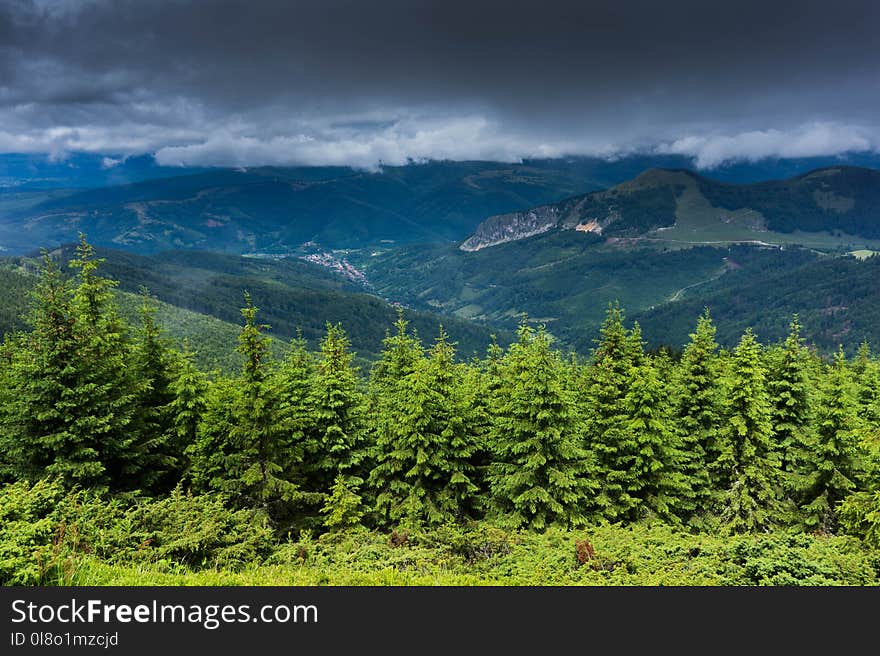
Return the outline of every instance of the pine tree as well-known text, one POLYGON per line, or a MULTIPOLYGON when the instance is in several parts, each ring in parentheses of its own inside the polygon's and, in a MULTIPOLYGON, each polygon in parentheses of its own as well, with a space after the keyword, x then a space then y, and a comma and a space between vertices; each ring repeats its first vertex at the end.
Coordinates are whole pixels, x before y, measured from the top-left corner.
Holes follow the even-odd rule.
POLYGON ((705 509, 711 495, 712 483, 709 466, 717 460, 719 453, 719 439, 718 434, 721 422, 720 401, 716 355, 718 345, 715 340, 716 331, 707 308, 699 319, 696 328, 684 350, 676 378, 674 419, 681 442, 682 459, 682 470, 693 493, 690 503, 684 498, 681 510, 686 517, 699 514, 705 509))
POLYGON ((309 416, 305 442, 305 461, 310 490, 327 494, 340 473, 354 478, 356 483, 362 482, 358 465, 363 457, 362 439, 364 400, 360 391, 356 372, 351 365, 352 355, 349 350, 350 343, 341 326, 327 325, 325 336, 321 343, 321 354, 308 397, 309 416))
POLYGON ((714 464, 720 480, 726 485, 722 501, 722 517, 734 533, 762 530, 772 526, 777 519, 779 508, 778 492, 780 481, 779 461, 772 442, 771 407, 766 388, 766 374, 761 362, 760 345, 749 328, 735 349, 731 363, 730 377, 727 383, 727 394, 724 425, 721 432, 721 453, 714 464))
POLYGON ((811 459, 806 462, 806 484, 804 488, 801 507, 801 517, 807 527, 825 532, 836 532, 838 520, 838 504, 857 488, 859 477, 861 422, 858 418, 853 386, 846 363, 845 355, 841 346, 823 382, 816 422, 817 439, 811 459))
POLYGON ((377 463, 371 474, 370 483, 377 492, 376 504, 383 516, 394 522, 433 525, 458 520, 471 513, 475 505, 478 488, 473 479, 474 472, 471 460, 476 449, 475 439, 467 424, 466 400, 459 366, 454 363, 454 349, 442 328, 429 357, 420 359, 393 395, 382 402, 376 456, 377 463))
POLYGON ((501 366, 501 378, 491 437, 494 459, 488 473, 494 504, 503 521, 517 527, 526 526, 540 531, 555 522, 571 525, 582 525, 592 514, 592 498, 597 486, 596 475, 590 455, 580 444, 581 431, 574 402, 574 393, 567 387, 564 366, 558 354, 551 349, 549 337, 542 329, 535 333, 524 322, 519 329, 519 341, 510 347, 501 366))
POLYGON ((771 421, 773 426, 775 449, 779 452, 783 470, 790 474, 797 472, 807 451, 807 438, 805 434, 809 423, 810 402, 806 366, 806 351, 802 344, 803 340, 800 336, 800 325, 796 314, 790 325, 790 331, 782 349, 774 360, 768 374, 767 386, 772 405, 771 421))

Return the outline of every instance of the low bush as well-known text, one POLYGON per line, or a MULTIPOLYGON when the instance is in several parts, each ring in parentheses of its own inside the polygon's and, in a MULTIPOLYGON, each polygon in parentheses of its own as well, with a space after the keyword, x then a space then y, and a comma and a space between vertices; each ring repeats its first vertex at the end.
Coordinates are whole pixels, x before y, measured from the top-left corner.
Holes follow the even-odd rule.
POLYGON ((229 510, 218 495, 194 495, 177 487, 168 497, 157 499, 108 500, 79 491, 67 491, 56 481, 42 480, 32 484, 20 482, 0 488, 0 585, 24 585, 47 584, 69 580, 81 559, 91 559, 110 564, 138 563, 184 571, 209 568, 233 570, 260 563, 271 554, 275 544, 271 528, 263 514, 241 510, 229 510))

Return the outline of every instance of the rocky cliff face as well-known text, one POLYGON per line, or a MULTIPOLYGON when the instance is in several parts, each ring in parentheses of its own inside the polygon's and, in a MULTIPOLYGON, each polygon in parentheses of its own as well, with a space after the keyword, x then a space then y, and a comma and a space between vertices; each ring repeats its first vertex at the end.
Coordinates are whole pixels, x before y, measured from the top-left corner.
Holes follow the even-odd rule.
POLYGON ((518 212, 493 216, 487 219, 480 224, 474 234, 465 241, 460 247, 463 251, 476 251, 483 248, 544 233, 557 226, 559 219, 559 208, 555 205, 546 205, 522 212, 518 212))
POLYGON ((460 247, 463 251, 472 251, 533 236, 555 229, 571 229, 599 234, 608 231, 623 233, 630 231, 637 232, 675 223, 675 197, 686 184, 694 184, 684 172, 650 169, 633 180, 604 191, 594 192, 524 211, 488 217, 460 247))

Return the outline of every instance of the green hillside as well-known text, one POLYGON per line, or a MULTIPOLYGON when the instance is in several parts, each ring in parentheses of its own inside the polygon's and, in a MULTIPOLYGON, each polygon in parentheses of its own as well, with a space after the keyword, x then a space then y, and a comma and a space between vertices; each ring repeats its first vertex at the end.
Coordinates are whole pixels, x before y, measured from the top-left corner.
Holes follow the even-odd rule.
POLYGON ((685 343, 692 328, 687 318, 707 306, 718 323, 718 340, 727 345, 734 344, 745 329, 752 326, 763 341, 773 342, 785 337, 792 314, 798 313, 807 340, 826 351, 832 351, 841 343, 853 354, 863 339, 874 345, 880 344, 880 258, 875 256, 860 260, 855 257, 823 258, 811 261, 805 258, 800 264, 780 258, 775 261, 767 259, 767 266, 742 268, 697 288, 686 291, 678 301, 635 315, 649 341, 679 347, 685 343))
MULTIPOLYGON (((609 245, 596 236, 572 231, 558 231, 519 241, 467 253, 450 246, 421 246, 403 247, 363 258, 362 265, 379 292, 420 308, 430 309, 513 328, 523 312, 575 349, 587 353, 609 303, 617 300, 632 313, 663 305, 691 290, 691 298, 701 298, 702 286, 717 278, 725 281, 730 270, 760 273, 768 268, 784 270, 817 260, 821 256, 805 249, 760 248, 746 245, 702 246, 687 249, 625 248, 609 245)), ((682 314, 692 323, 693 310, 682 314)))
POLYGON ((724 184, 698 177, 697 182, 701 192, 715 206, 733 211, 748 209, 758 212, 765 218, 767 229, 778 232, 789 233, 796 231, 814 232, 823 231, 837 231, 872 239, 880 238, 880 170, 843 166, 816 170, 787 180, 762 182, 750 185, 734 185, 724 184))
MULTIPOLYGON (((323 267, 297 259, 252 258, 203 252, 170 252, 147 256, 100 248, 99 255, 105 259, 102 269, 108 277, 118 281, 120 291, 137 294, 144 285, 151 294, 166 304, 163 311, 169 320, 164 323, 179 337, 189 336, 194 344, 201 342, 206 345, 205 357, 215 359, 224 366, 238 361, 228 352, 234 345, 245 290, 260 310, 262 321, 271 326, 271 334, 283 341, 294 337, 299 331, 313 350, 324 335, 327 322, 344 324, 361 363, 365 365, 375 359, 386 333, 396 319, 397 309, 389 303, 323 267), (207 333, 200 340, 194 338, 202 329, 207 333)), ((418 334, 426 341, 432 340, 442 324, 463 357, 484 352, 495 332, 500 342, 509 343, 511 332, 479 325, 457 317, 441 317, 434 313, 405 309, 404 314, 418 334)), ((3 285, 9 287, 8 302, 4 303, 5 329, 22 325, 18 318, 26 308, 26 280, 20 273, 10 273, 9 267, 15 266, 21 271, 35 271, 35 262, 26 258, 8 258, 3 285)), ((69 260, 73 252, 67 248, 55 252, 63 261, 69 260)))
MULTIPOLYGON (((218 369, 227 373, 240 369, 242 357, 233 350, 241 326, 211 316, 190 311, 158 300, 156 319, 165 331, 166 337, 179 349, 185 339, 196 353, 195 362, 202 370, 209 371, 218 369)), ((0 295, 5 299, 0 309, 0 335, 13 331, 27 329, 28 325, 24 318, 29 308, 30 294, 37 279, 33 274, 8 266, 0 266, 0 295)), ((143 302, 138 294, 118 290, 116 297, 121 314, 129 325, 139 325, 139 308, 143 302)), ((275 337, 272 341, 273 352, 280 357, 286 346, 286 340, 275 337)))

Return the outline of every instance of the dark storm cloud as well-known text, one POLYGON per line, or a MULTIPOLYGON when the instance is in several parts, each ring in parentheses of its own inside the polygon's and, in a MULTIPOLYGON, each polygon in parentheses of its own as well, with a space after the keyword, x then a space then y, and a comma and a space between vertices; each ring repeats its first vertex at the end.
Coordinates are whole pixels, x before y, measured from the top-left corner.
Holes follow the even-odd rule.
POLYGON ((363 166, 432 157, 515 159, 526 156, 596 153, 610 155, 638 148, 693 154, 701 165, 713 165, 730 158, 821 154, 877 148, 880 138, 876 108, 880 99, 880 48, 875 43, 880 14, 878 2, 626 2, 364 1, 251 1, 15 0, 0 5, 0 150, 154 152, 165 163, 348 163, 363 166))

